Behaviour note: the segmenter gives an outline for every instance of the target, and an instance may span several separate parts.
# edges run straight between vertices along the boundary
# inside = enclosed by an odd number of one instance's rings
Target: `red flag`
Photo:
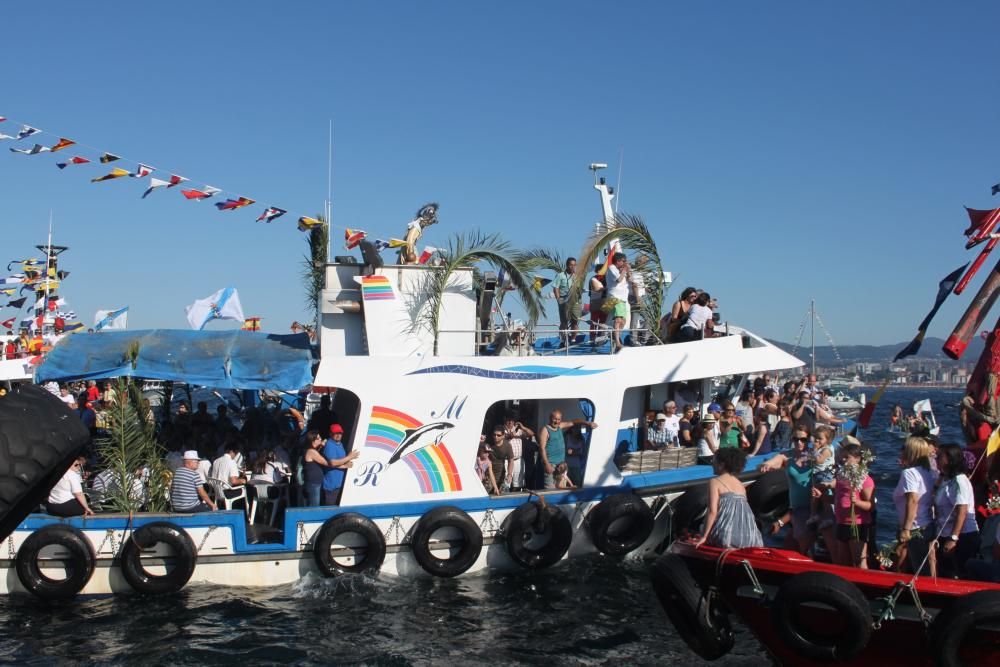
[[[228,199],[224,202],[219,202],[214,205],[221,211],[226,210],[233,210],[253,204],[254,200],[244,197],[240,197],[237,199]]]
[[[438,249],[434,247],[425,246],[421,254],[418,259],[418,264],[425,264],[432,258],[434,254],[438,252]]]
[[[345,249],[350,250],[358,246],[358,245],[366,236],[366,232],[359,230],[353,230],[349,229],[345,229]]]
[[[211,197],[220,192],[220,190],[207,185],[203,190],[192,189],[188,190],[182,190],[181,192],[188,200],[198,200]]]
[[[970,225],[963,233],[969,237],[966,248],[969,249],[986,240],[993,231],[1000,219],[1000,208],[991,210],[979,210],[965,207],[970,219]]]
[[[14,323],[17,317],[13,317],[0,323],[0,325],[8,329],[12,329]]]
[[[67,166],[74,165],[86,164],[90,162],[90,160],[86,158],[78,156],[74,156],[65,162],[56,163],[56,166],[61,169],[65,169]]]
[[[884,382],[869,401],[865,405],[858,417],[858,423],[861,428],[868,428],[876,406],[889,384],[891,377],[887,377]]]
[[[61,150],[70,146],[75,145],[75,141],[64,138],[60,138],[59,142],[51,147],[49,151],[54,152]]]

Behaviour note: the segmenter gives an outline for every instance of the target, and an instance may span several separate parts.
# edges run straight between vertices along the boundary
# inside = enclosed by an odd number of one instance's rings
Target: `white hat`
[[[184,460],[194,460],[199,461],[201,457],[196,450],[188,450],[184,452],[183,457]]]
[[[656,416],[656,420],[658,421],[662,420],[665,421],[667,420],[667,416],[663,413],[658,413]]]

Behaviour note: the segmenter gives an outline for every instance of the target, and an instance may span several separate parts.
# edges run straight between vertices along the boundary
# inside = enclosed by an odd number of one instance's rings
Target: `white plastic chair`
[[[242,500],[244,504],[244,511],[247,512],[248,500],[246,485],[234,487],[227,481],[214,478],[208,480],[214,492],[217,505],[222,507],[226,510],[232,510],[235,503]],[[231,491],[235,490],[239,492],[235,494],[226,494],[227,490]]]

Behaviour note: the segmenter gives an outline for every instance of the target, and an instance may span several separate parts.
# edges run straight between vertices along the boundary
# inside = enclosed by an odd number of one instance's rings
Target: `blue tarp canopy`
[[[128,376],[221,388],[242,389],[266,389],[294,391],[312,384],[312,353],[308,334],[275,335],[238,330],[218,331],[156,330],[110,331],[66,336],[46,357],[36,372],[36,382],[98,379]],[[128,356],[132,342],[138,343],[138,356],[134,363]]]

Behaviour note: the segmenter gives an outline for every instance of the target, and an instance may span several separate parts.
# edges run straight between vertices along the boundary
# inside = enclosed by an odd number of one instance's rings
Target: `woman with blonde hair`
[[[932,512],[935,485],[938,474],[931,467],[930,458],[932,451],[932,445],[928,439],[918,436],[910,436],[906,440],[901,453],[900,463],[903,468],[899,481],[893,493],[893,498],[899,523],[898,540],[901,551],[899,560],[903,561],[904,552],[912,570],[925,570],[921,566],[928,554],[929,540],[933,539],[934,523]]]

